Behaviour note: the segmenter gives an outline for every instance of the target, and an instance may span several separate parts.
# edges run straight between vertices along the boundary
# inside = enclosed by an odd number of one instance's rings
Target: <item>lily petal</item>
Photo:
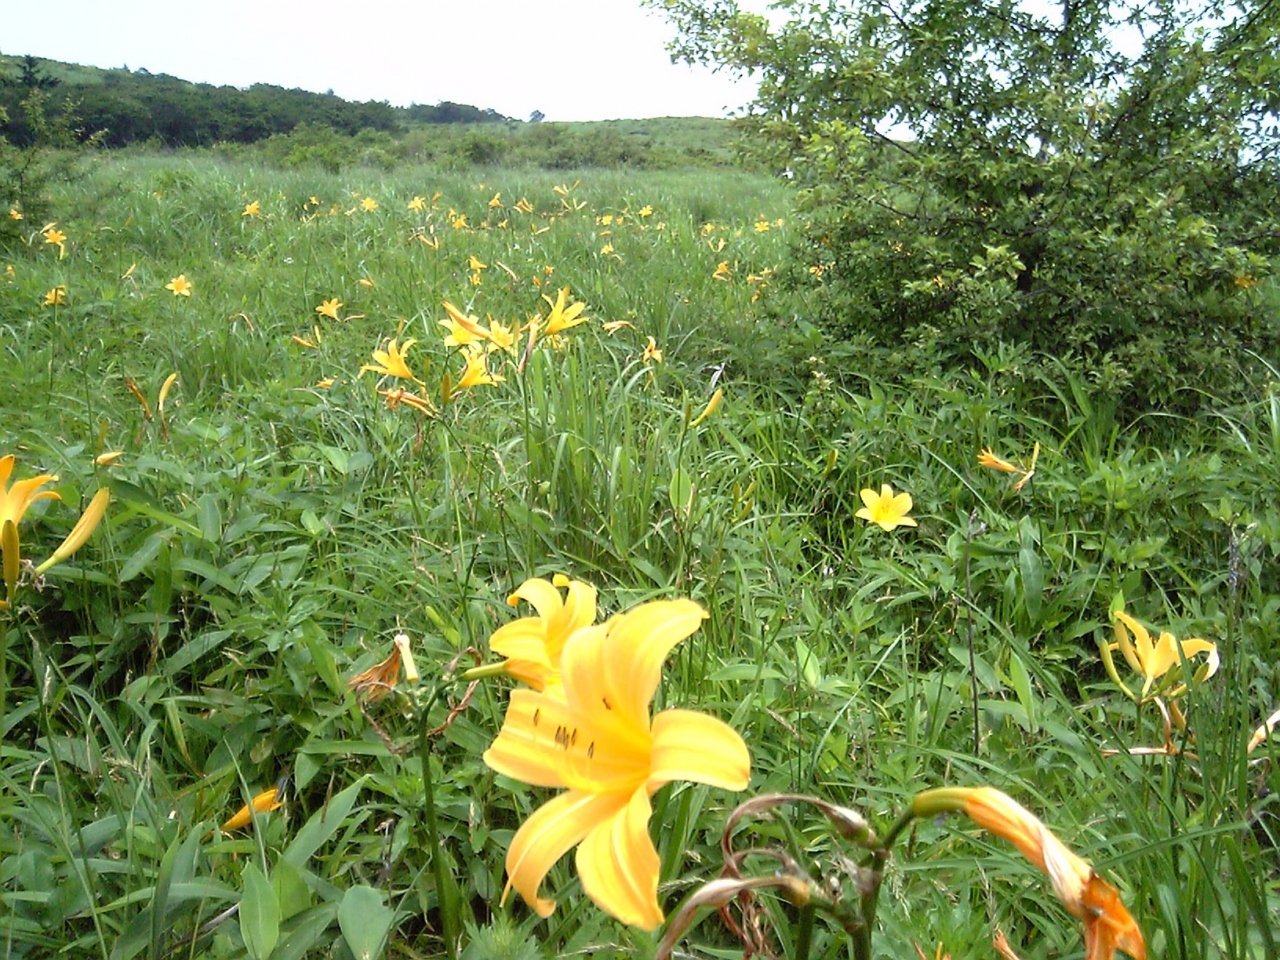
[[[531,815],[513,837],[506,860],[508,881],[503,900],[513,887],[538,915],[545,918],[553,912],[556,901],[538,898],[538,889],[552,865],[595,827],[615,816],[628,800],[627,795],[605,794],[587,794],[570,790],[550,800]]]
[[[727,724],[713,717],[687,710],[670,709],[655,715],[652,726],[653,738],[649,784],[650,792],[670,781],[687,780],[738,791],[746,789],[750,778],[750,756],[742,737]]]
[[[635,791],[616,815],[594,827],[583,840],[575,858],[584,892],[603,910],[623,922],[647,931],[654,930],[665,918],[657,900],[660,860],[648,831],[652,811],[646,790]]]
[[[606,720],[595,716],[598,703],[605,711],[617,711],[619,721],[631,730],[647,732],[649,725],[649,706],[659,683],[662,665],[673,647],[696,631],[707,615],[701,606],[689,599],[649,602],[613,618],[603,627],[604,635],[588,643],[578,642],[580,638],[598,628],[577,631],[565,646],[562,656],[561,669],[568,700],[587,706],[595,719]]]
[[[1153,648],[1153,653],[1149,667],[1152,677],[1162,676],[1181,662],[1178,653],[1178,642],[1171,633],[1163,632]],[[1188,659],[1199,653],[1216,652],[1216,645],[1201,638],[1189,638],[1181,641],[1182,659]]]
[[[537,786],[568,787],[564,774],[566,767],[554,733],[575,724],[568,706],[557,698],[528,689],[514,689],[511,694],[508,709],[500,733],[483,756],[483,761],[495,771],[517,780]]]
[[[1115,624],[1114,629],[1117,642],[1124,657],[1134,671],[1146,677],[1150,676],[1145,665],[1150,658],[1151,644],[1150,634],[1144,626],[1123,611],[1117,610],[1115,614]]]

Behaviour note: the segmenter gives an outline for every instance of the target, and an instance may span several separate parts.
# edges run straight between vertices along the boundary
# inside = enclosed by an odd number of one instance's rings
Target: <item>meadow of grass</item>
[[[787,186],[737,170],[552,173],[520,169],[287,172],[196,155],[100,157],[50,198],[61,246],[33,221],[0,262],[0,455],[15,454],[14,478],[58,474],[20,523],[22,556],[46,558],[100,485],[113,492],[105,521],[79,553],[38,578],[26,567],[5,617],[0,683],[0,955],[336,957],[652,957],[658,937],[617,923],[583,895],[571,857],[556,864],[543,887],[559,904],[545,921],[514,895],[501,907],[506,849],[518,825],[552,793],[496,774],[480,758],[502,726],[511,680],[485,678],[467,696],[459,671],[491,660],[488,636],[518,615],[506,600],[525,579],[565,574],[598,587],[601,618],[654,599],[693,598],[709,617],[668,659],[657,703],[710,713],[739,730],[752,755],[747,791],[672,783],[651,799],[665,910],[721,873],[720,834],[735,804],[768,791],[809,794],[862,811],[882,833],[925,788],[990,784],[1016,797],[1118,887],[1155,957],[1276,958],[1280,933],[1274,741],[1252,734],[1280,703],[1280,382],[1257,383],[1254,403],[1195,421],[1157,417],[1121,424],[1081,381],[1065,389],[1030,376],[1017,350],[902,388],[854,368],[805,321],[805,292],[776,282],[789,251]],[[998,930],[1023,959],[1081,955],[1080,925],[1009,843],[952,819],[917,821],[888,858],[875,921],[874,957],[989,956]],[[781,851],[828,895],[857,903],[866,855],[801,807],[741,826],[735,846]],[[1180,693],[1158,678],[1151,698],[1119,652],[1113,679],[1102,661],[1119,607],[1153,629],[1215,642],[1221,668]],[[590,320],[530,346],[529,333],[483,360],[500,381],[463,387],[465,355],[445,342],[446,301],[491,330],[545,323],[562,289]],[[777,956],[857,956],[839,925],[762,890],[759,922]],[[908,491],[917,526],[885,530],[856,516],[862,489]],[[690,929],[676,955],[734,958],[743,948],[712,913]],[[420,680],[392,668],[379,688],[348,682],[386,659],[407,634]],[[394,337],[413,379],[359,372]],[[279,782],[283,805],[221,830],[242,804]],[[978,465],[986,447],[1018,469],[1012,474]],[[780,862],[763,853],[744,870],[769,877]]]

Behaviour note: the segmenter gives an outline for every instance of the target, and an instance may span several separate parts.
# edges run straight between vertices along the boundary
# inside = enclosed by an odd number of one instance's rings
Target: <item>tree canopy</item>
[[[817,280],[822,323],[902,369],[951,360],[968,362],[1009,345],[1038,352],[1044,364],[1086,373],[1097,387],[1132,405],[1198,405],[1198,388],[1231,392],[1250,350],[1273,358],[1280,335],[1255,296],[1280,243],[1279,6],[1275,1],[1115,3],[1096,0],[965,2],[958,0],[781,0],[770,18],[743,11],[734,0],[662,0],[660,4],[681,30],[674,55],[756,75],[761,83],[749,120],[764,136],[764,154],[797,177],[807,230],[793,273],[797,282]]]

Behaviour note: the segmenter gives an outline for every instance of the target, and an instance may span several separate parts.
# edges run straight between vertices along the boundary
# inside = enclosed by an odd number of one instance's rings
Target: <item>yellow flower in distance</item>
[[[321,304],[314,308],[316,313],[328,317],[335,320],[340,320],[338,311],[344,304],[335,297],[330,299],[323,299]]]
[[[980,452],[977,459],[979,465],[987,468],[1009,473],[1022,473],[1020,468],[996,456],[991,448],[987,447]]]
[[[257,199],[245,205],[242,217],[258,217],[261,213],[260,203]]]
[[[409,203],[407,208],[411,211],[418,212],[425,212],[427,208],[427,203],[424,197],[415,195]]]
[[[67,292],[65,286],[59,285],[51,289],[47,292],[43,301],[43,306],[56,306],[65,304]]]
[[[580,302],[566,306],[566,301],[569,295],[570,288],[566,286],[559,291],[554,302],[544,294],[543,298],[552,308],[545,320],[541,335],[545,337],[553,336],[576,325],[586,322],[589,318],[582,315],[586,305]]]
[[[499,627],[490,637],[490,649],[504,657],[503,672],[538,691],[559,686],[561,652],[570,635],[579,628],[592,625],[595,621],[597,590],[589,584],[557,574],[550,582],[541,578],[531,578],[522,583],[506,600],[514,608],[523,599],[536,609],[536,615],[521,618]],[[563,599],[560,593],[561,587],[567,591]]]
[[[429,417],[434,417],[437,412],[435,405],[428,399],[409,392],[402,388],[394,388],[387,390],[378,390],[379,395],[385,398],[387,408],[395,410],[401,403]]]
[[[56,245],[59,250],[59,254],[60,258],[65,257],[66,251],[65,243],[66,239],[66,234],[56,228],[56,224],[49,224],[42,231],[46,244]]]
[[[710,418],[719,407],[723,399],[724,392],[722,388],[717,388],[701,413],[695,419],[690,422],[690,427],[694,427],[698,426]]]
[[[497,772],[522,782],[565,790],[535,811],[513,836],[506,859],[508,882],[503,899],[513,887],[542,918],[552,914],[556,902],[538,897],[539,888],[552,864],[577,845],[576,864],[584,892],[603,910],[623,922],[650,931],[664,920],[657,894],[660,861],[648,831],[651,795],[669,781],[688,780],[732,790],[745,790],[750,778],[750,757],[743,739],[723,721],[691,711],[669,708],[650,718],[650,703],[658,686],[663,662],[674,646],[693,633],[707,614],[692,600],[647,602],[602,624],[578,629],[566,641],[561,657],[562,694],[514,689],[501,732],[483,758]]]
[[[165,285],[165,288],[172,291],[175,296],[181,296],[190,297],[192,294],[192,284],[185,278],[185,274],[180,274]]]
[[[1199,684],[1217,672],[1219,657],[1215,644],[1200,638],[1190,638],[1179,642],[1170,632],[1162,632],[1154,644],[1147,628],[1121,609],[1114,612],[1114,632],[1116,641],[1109,649],[1118,648],[1132,668],[1145,679],[1140,698],[1146,699],[1155,681],[1170,675],[1160,688],[1170,698],[1175,698],[1185,692],[1185,684],[1168,691],[1180,674],[1180,662],[1202,653],[1209,655],[1196,671],[1192,681]]]
[[[654,337],[648,335],[647,340],[647,344],[642,354],[642,360],[647,366],[650,362],[663,363],[663,354],[662,349],[658,348]]]
[[[245,805],[222,825],[222,830],[228,832],[248,826],[252,820],[252,813],[265,814],[280,808],[284,803],[279,799],[279,789],[274,787],[253,796],[251,803]]]
[[[917,817],[931,817],[946,812],[962,810],[979,826],[1010,841],[1026,859],[1048,876],[1055,893],[1070,913],[1085,924],[1086,960],[1113,960],[1116,950],[1121,950],[1136,960],[1146,960],[1146,950],[1142,932],[1121,901],[1116,890],[1094,872],[1091,866],[1062,843],[1041,821],[1006,794],[991,787],[974,788],[942,788],[921,792],[913,800],[913,811]]]
[[[895,495],[889,484],[882,484],[880,494],[869,488],[860,491],[860,496],[864,506],[856,512],[855,516],[879,525],[884,531],[890,531],[899,526],[917,526],[917,522],[908,515],[913,505],[912,496],[904,492]]]
[[[404,379],[416,380],[409,368],[406,359],[407,352],[417,341],[411,338],[404,342],[403,347],[399,347],[397,339],[392,338],[384,342],[387,349],[377,349],[373,351],[373,363],[361,366],[360,375],[368,371]]]
[[[370,212],[376,210],[379,206],[378,202],[371,197],[367,196],[362,199],[360,206],[363,211]]]

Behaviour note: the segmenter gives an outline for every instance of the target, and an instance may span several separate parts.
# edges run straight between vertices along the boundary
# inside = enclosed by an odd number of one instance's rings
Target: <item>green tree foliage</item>
[[[769,159],[798,179],[806,233],[792,279],[816,284],[823,326],[876,356],[884,370],[966,362],[1013,341],[1091,378],[1095,386],[1135,408],[1199,405],[1201,389],[1229,396],[1250,350],[1274,357],[1280,335],[1251,288],[1270,273],[1280,240],[1279,5],[1271,1],[1128,3],[1070,0],[1042,4],[945,0],[780,0],[770,18],[743,12],[733,0],[656,0],[681,29],[675,55],[757,75],[761,88],[750,120],[763,134]]]
[[[43,222],[48,208],[45,190],[51,180],[68,177],[75,168],[76,157],[66,150],[81,143],[77,105],[72,99],[55,100],[54,90],[60,82],[43,72],[35,58],[28,56],[22,62],[17,77],[0,75],[0,217],[0,240],[11,238],[22,231],[24,220]],[[97,138],[87,137],[83,141],[96,146]],[[16,220],[10,213],[23,215]]]
[[[20,104],[33,90],[45,93],[75,103],[81,141],[96,135],[106,147],[151,141],[168,146],[204,146],[228,142],[249,143],[288,133],[302,123],[353,136],[364,130],[394,133],[407,122],[470,123],[507,120],[495,111],[446,102],[434,106],[414,105],[404,110],[379,101],[349,102],[331,93],[322,94],[258,83],[246,89],[192,83],[175,77],[138,70],[77,71],[77,79],[60,81],[30,55],[19,62],[20,75],[0,88],[0,107],[6,108],[9,120],[0,120],[0,134],[19,147],[32,143],[36,135]]]

